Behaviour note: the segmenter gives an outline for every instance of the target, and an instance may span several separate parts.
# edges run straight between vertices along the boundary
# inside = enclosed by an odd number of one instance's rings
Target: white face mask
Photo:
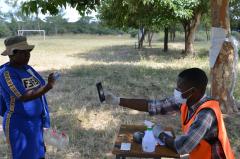
[[[183,99],[182,94],[184,94],[179,91],[175,89],[174,90],[174,98],[176,103],[180,103],[183,104],[187,102],[187,100],[189,97],[188,98],[184,98]],[[186,91],[184,93],[190,90],[191,89],[193,88],[191,88]]]

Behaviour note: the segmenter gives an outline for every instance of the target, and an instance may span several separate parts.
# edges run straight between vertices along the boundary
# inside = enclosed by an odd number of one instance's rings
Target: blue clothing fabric
[[[0,96],[0,116],[2,116],[3,117],[7,109],[6,106],[6,104],[2,95],[1,93]],[[2,69],[4,65],[2,65],[1,64],[0,69]]]
[[[7,109],[6,106],[3,96],[0,94],[0,116],[2,116],[3,117]]]
[[[10,66],[8,62],[7,64],[2,65],[0,69],[0,93],[3,98],[5,105],[6,109],[3,116],[3,128],[6,136],[6,140],[9,145],[9,152],[13,159],[37,159],[41,158],[45,156],[44,148],[43,133],[43,128],[50,128],[50,119],[48,109],[48,105],[45,96],[40,97],[32,100],[26,101],[22,101],[18,99],[28,91],[32,91],[37,89],[46,84],[43,79],[33,68],[26,64],[23,68],[15,68]],[[2,113],[4,110],[2,108]]]

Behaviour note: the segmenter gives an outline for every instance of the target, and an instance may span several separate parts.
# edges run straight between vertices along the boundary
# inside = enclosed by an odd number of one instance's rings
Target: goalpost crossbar
[[[24,32],[43,32],[44,39],[45,41],[45,30],[18,30],[18,35],[23,35]]]

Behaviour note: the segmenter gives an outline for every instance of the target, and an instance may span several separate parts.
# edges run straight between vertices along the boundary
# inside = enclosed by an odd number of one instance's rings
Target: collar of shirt
[[[207,96],[205,93],[202,98],[195,104],[190,107],[189,110],[189,111],[194,112],[195,112],[200,105],[198,104],[201,103],[206,100]]]

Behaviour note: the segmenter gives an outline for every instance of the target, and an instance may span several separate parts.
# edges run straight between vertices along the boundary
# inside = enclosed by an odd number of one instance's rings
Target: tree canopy
[[[199,2],[198,0],[154,0],[156,1],[148,0],[106,0],[103,1],[99,10],[100,14],[100,19],[110,26],[115,27],[124,27],[122,28],[129,27],[138,28],[142,25],[146,27],[153,27],[151,26],[163,27],[171,25],[173,21],[184,19],[191,19],[193,12],[194,7],[198,6]]]
[[[239,22],[240,16],[240,0],[232,0],[230,3],[230,13],[231,27],[232,29],[240,32],[240,20]]]
[[[209,11],[209,0],[148,0],[106,0],[102,2],[99,11],[100,15],[100,19],[106,24],[111,27],[126,28],[140,28],[142,27],[148,30],[156,30],[160,28],[164,28],[165,30],[170,27],[175,25],[180,22],[183,26],[185,31],[185,52],[189,53],[193,53],[193,49],[192,44],[194,41],[194,34],[200,21],[201,16]]]
[[[38,14],[39,10],[42,14],[46,14],[48,11],[51,15],[55,15],[59,13],[61,7],[62,8],[66,8],[67,6],[68,5],[73,8],[77,8],[75,9],[78,10],[81,15],[83,15],[92,11],[92,10],[96,10],[96,6],[100,5],[100,0],[47,0],[49,1],[41,0],[29,0],[31,1],[24,2],[22,5],[22,11],[27,14],[34,13]]]

